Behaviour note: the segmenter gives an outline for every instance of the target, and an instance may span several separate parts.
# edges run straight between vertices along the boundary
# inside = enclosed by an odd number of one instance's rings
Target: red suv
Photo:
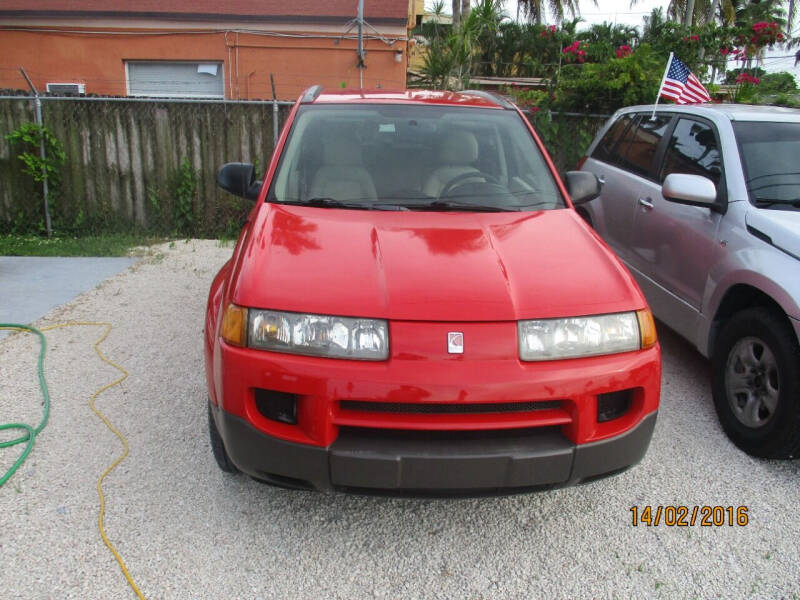
[[[317,86],[304,93],[293,108],[263,181],[256,181],[252,165],[231,162],[218,173],[220,187],[256,201],[231,257],[213,281],[207,305],[205,339],[211,445],[220,468],[228,472],[241,471],[271,484],[305,489],[426,493],[495,493],[567,485],[619,472],[643,458],[655,425],[660,389],[660,352],[650,311],[637,285],[614,255],[577,215],[570,202],[599,194],[597,178],[589,173],[567,172],[564,186],[532,126],[513,104],[485,92],[378,91],[324,93]]]

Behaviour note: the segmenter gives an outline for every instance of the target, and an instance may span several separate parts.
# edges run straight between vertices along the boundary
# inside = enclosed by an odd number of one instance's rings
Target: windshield
[[[800,206],[800,129],[800,123],[770,122],[734,122],[733,125],[739,147],[744,169],[745,179],[751,202],[761,207],[790,210],[797,210]]]
[[[332,207],[390,210],[444,210],[489,211],[554,209],[565,206],[548,166],[521,118],[515,111],[443,106],[361,105],[305,105],[300,108],[266,201]]]

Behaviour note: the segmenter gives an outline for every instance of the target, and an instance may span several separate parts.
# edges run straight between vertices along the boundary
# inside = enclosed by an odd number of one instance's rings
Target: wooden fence
[[[50,197],[54,231],[62,233],[83,233],[139,230],[210,237],[235,234],[252,204],[219,190],[215,184],[216,172],[227,161],[255,162],[258,172],[264,169],[273,151],[273,107],[271,103],[204,101],[200,102],[129,99],[43,99],[43,122],[64,145],[66,160],[59,184]],[[41,189],[22,174],[18,151],[4,136],[26,122],[34,121],[34,99],[0,97],[0,233],[37,231],[42,224]],[[529,117],[539,131],[560,172],[573,168],[604,120],[593,116],[533,114]],[[292,106],[279,105],[279,128],[283,124]]]
[[[63,144],[66,156],[60,184],[50,198],[55,230],[65,232],[149,230],[210,236],[219,234],[229,227],[238,229],[239,221],[252,205],[220,190],[215,185],[216,172],[223,163],[231,161],[253,162],[262,170],[273,151],[273,107],[271,103],[186,102],[80,99],[58,100],[46,97],[43,101],[43,122]],[[41,191],[21,171],[22,164],[17,158],[18,150],[4,136],[33,118],[33,100],[0,98],[0,232],[30,228],[31,223],[38,223],[41,212]],[[279,124],[284,123],[291,106],[279,105]]]

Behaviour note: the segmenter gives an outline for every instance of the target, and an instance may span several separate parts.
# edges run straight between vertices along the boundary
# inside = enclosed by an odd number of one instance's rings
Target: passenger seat
[[[323,139],[322,160],[322,165],[316,173],[312,181],[309,192],[309,199],[318,198],[331,198],[341,201],[373,201],[378,199],[373,179],[364,167],[360,147],[356,141],[339,136]]]

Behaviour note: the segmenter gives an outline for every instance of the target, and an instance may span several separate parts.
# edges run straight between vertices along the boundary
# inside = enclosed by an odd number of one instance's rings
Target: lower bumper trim
[[[648,414],[632,429],[614,438],[577,446],[565,439],[557,427],[505,432],[497,437],[467,436],[439,437],[416,431],[413,435],[381,430],[365,432],[343,428],[335,442],[328,449],[284,441],[261,433],[247,422],[212,405],[212,412],[230,458],[240,470],[258,479],[279,485],[292,480],[292,487],[306,487],[324,491],[339,489],[388,493],[513,493],[528,488],[559,487],[616,473],[640,461],[647,449],[654,429],[657,413]]]

